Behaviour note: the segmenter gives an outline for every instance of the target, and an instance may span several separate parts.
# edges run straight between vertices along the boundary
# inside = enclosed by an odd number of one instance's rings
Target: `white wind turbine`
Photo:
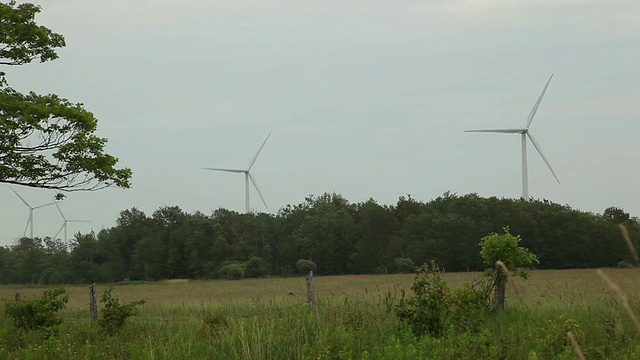
[[[55,240],[62,230],[64,230],[64,241],[66,244],[68,240],[67,233],[67,224],[71,222],[91,222],[91,220],[83,220],[67,219],[61,210],[61,209],[56,201],[55,205],[58,210],[58,211],[63,219],[63,223],[59,230],[57,232],[53,237]]]
[[[542,158],[549,169],[557,181],[560,182],[538,143],[531,133],[529,127],[536,113],[549,84],[554,74],[552,74],[546,84],[541,94],[528,116],[524,128],[514,129],[503,129],[481,130],[468,130],[465,132],[479,132],[496,133],[519,134],[521,135],[522,170],[522,196],[525,201],[529,201],[528,180],[527,155],[526,145],[527,143],[527,137],[530,139],[533,145]]]
[[[228,172],[235,173],[243,173],[245,176],[245,205],[246,213],[250,212],[249,185],[249,181],[252,182],[266,208],[269,209],[264,198],[254,177],[250,172],[250,170],[256,161],[260,153],[265,145],[271,134],[270,132],[264,141],[249,163],[246,169],[236,169],[216,168],[212,168],[204,167],[203,170],[208,170]]]
[[[12,188],[10,186],[10,188],[23,203],[29,208],[29,212],[28,219],[23,235],[24,236],[26,236],[27,230],[29,228],[30,238],[33,238],[34,234],[33,213],[35,211],[33,210],[56,204],[53,202],[42,205],[33,207],[21,196]]]

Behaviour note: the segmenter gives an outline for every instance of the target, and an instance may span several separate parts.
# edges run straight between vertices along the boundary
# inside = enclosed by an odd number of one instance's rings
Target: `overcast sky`
[[[176,205],[189,212],[199,210],[208,214],[220,207],[244,212],[244,176],[200,170],[202,166],[244,168],[269,132],[273,132],[252,170],[272,213],[287,204],[301,203],[307,195],[338,192],[354,203],[371,198],[389,205],[405,194],[427,202],[448,190],[460,194],[475,192],[482,196],[519,197],[521,193],[520,140],[517,135],[463,133],[467,129],[521,127],[551,73],[555,74],[531,128],[562,183],[558,184],[538,154],[529,146],[530,195],[600,214],[607,206],[619,206],[636,216],[640,215],[639,109],[640,95],[640,2],[636,0],[449,0],[412,1],[338,0],[313,1],[173,0],[44,0],[36,21],[65,36],[67,44],[56,61],[2,69],[11,85],[22,92],[54,93],[84,105],[99,118],[98,134],[109,139],[107,150],[133,171],[132,189],[69,194],[61,206],[68,219],[88,219],[94,222],[69,224],[69,233],[113,227],[120,211],[136,207],[150,215],[158,207]],[[3,184],[0,188],[0,246],[12,243],[23,233],[29,209]],[[63,222],[53,206],[35,211],[35,236],[52,236]],[[52,191],[15,188],[33,207],[52,201]],[[267,211],[251,187],[251,207],[258,211]]]

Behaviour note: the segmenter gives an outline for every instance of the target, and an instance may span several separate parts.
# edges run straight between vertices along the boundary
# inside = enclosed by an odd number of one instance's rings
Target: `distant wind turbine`
[[[23,236],[26,236],[27,230],[29,228],[30,238],[33,238],[34,235],[33,212],[36,209],[42,208],[48,206],[56,204],[53,202],[38,206],[33,207],[21,196],[12,188],[10,186],[10,188],[16,195],[29,209],[29,211],[28,220],[23,233]]]
[[[211,168],[205,167],[201,169],[208,170],[219,171],[235,173],[243,173],[245,176],[245,208],[246,214],[250,212],[249,184],[250,180],[251,181],[258,193],[264,205],[268,209],[267,203],[264,198],[254,177],[250,172],[250,170],[256,161],[271,134],[270,132],[264,141],[249,163],[246,169],[237,169],[215,168]]]
[[[67,224],[71,222],[91,222],[91,220],[76,220],[68,219],[66,218],[58,204],[59,203],[55,203],[55,205],[58,210],[58,211],[63,219],[63,223],[61,227],[58,231],[53,237],[55,240],[62,230],[64,230],[64,241],[66,244],[68,240],[67,233]]]
[[[531,133],[529,127],[536,113],[549,84],[554,74],[552,74],[546,84],[541,94],[528,116],[524,128],[514,129],[503,129],[481,130],[468,130],[464,132],[477,132],[496,133],[521,134],[522,175],[522,196],[525,201],[529,201],[528,179],[527,156],[526,143],[527,145],[527,137],[530,139],[533,145],[559,184],[560,182],[538,143]]]

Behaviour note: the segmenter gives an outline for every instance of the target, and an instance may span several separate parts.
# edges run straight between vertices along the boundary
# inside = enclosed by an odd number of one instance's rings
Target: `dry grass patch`
[[[216,307],[238,307],[246,305],[277,306],[287,306],[293,304],[303,304],[306,300],[306,285],[303,277],[281,278],[201,281],[178,279],[145,284],[115,285],[114,294],[124,303],[142,299],[146,301],[142,314],[159,310],[186,314],[197,313]],[[580,270],[533,270],[529,280],[511,279],[507,286],[507,296],[508,306],[537,308],[544,310],[582,309],[589,310],[595,307],[608,306],[614,301],[606,286],[593,270],[584,269]],[[402,290],[409,291],[414,278],[414,274],[392,274],[386,275],[315,276],[315,290],[319,301],[343,300],[349,298],[370,301],[380,301],[387,293]],[[640,270],[634,269],[608,269],[607,273],[611,278],[631,300],[631,307],[637,307],[640,296],[640,289],[636,286]],[[65,286],[69,299],[66,313],[88,312],[89,287],[85,285]],[[22,297],[41,296],[46,287],[2,286],[0,290],[0,298],[12,301],[16,292],[20,292]],[[456,287],[483,275],[477,272],[443,273],[444,278],[451,286]],[[97,291],[100,295],[109,285],[97,285]]]

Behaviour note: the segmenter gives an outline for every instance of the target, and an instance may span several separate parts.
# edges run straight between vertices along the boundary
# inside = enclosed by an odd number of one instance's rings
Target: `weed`
[[[453,328],[459,331],[475,330],[482,320],[485,313],[489,310],[490,306],[485,293],[467,284],[461,288],[453,289],[448,286],[442,277],[436,264],[432,261],[431,265],[424,264],[420,269],[411,288],[415,295],[410,298],[406,298],[404,291],[395,309],[396,314],[401,320],[409,325],[415,335],[420,336],[427,334],[434,336],[441,336],[447,329]]]
[[[104,304],[104,309],[102,313],[102,318],[98,319],[98,324],[101,328],[102,332],[111,335],[115,334],[122,329],[129,317],[134,316],[138,314],[138,310],[137,306],[145,303],[144,300],[135,301],[128,304],[120,304],[119,299],[111,295],[113,287],[106,289],[100,301]]]
[[[34,329],[47,328],[60,324],[63,320],[55,316],[57,312],[64,309],[68,301],[68,296],[62,296],[66,291],[61,288],[57,289],[49,289],[44,291],[43,296],[39,298],[27,299],[16,302],[5,301],[5,314],[13,320],[14,327],[29,331]]]

